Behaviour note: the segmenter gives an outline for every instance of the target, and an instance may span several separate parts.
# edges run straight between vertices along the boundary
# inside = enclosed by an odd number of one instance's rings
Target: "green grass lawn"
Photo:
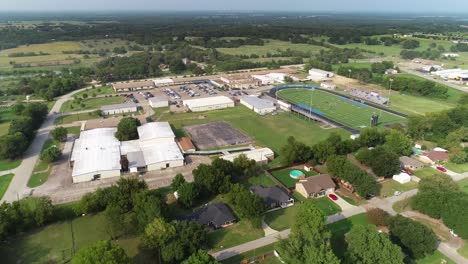
[[[75,126],[73,127],[67,127],[66,130],[67,128],[67,133],[70,134],[75,135],[79,135],[81,131],[81,127],[79,126]]]
[[[415,263],[418,264],[439,264],[443,263],[450,264],[455,264],[455,263],[442,253],[440,251],[436,250],[433,254],[422,259],[416,260]]]
[[[274,115],[261,116],[243,106],[237,106],[232,108],[210,111],[202,113],[184,113],[163,115],[160,121],[168,121],[172,126],[177,137],[186,136],[182,128],[190,125],[203,124],[215,121],[224,121],[232,125],[237,129],[255,140],[257,146],[265,146],[270,148],[274,151],[276,156],[278,156],[282,148],[287,142],[287,138],[292,135],[299,141],[304,143],[310,146],[327,138],[331,133],[336,132],[344,137],[348,137],[349,133],[341,129],[322,129],[318,124],[290,113],[285,112]],[[203,115],[203,120],[199,117]]]
[[[72,123],[78,121],[82,121],[87,120],[100,118],[100,116],[94,112],[90,112],[88,113],[83,113],[71,115],[67,115],[59,117],[55,120],[55,124],[59,125],[62,124],[67,124]]]
[[[392,208],[398,213],[405,212],[403,211],[411,210],[410,201],[411,203],[411,198],[406,198],[406,199],[399,201],[393,204]]]
[[[6,135],[8,132],[10,124],[10,122],[14,117],[14,115],[10,108],[0,108],[0,136]]]
[[[468,193],[468,178],[466,178],[462,180],[457,182],[463,192],[464,191],[466,193]]]
[[[391,105],[391,109],[402,112],[406,114],[413,115],[422,115],[426,113],[434,112],[438,112],[450,109],[456,105],[445,100],[439,100],[437,99],[411,95],[394,92],[390,96]]]
[[[379,123],[381,126],[386,124],[406,122],[404,118],[392,114],[369,106],[368,107],[359,105],[341,97],[330,94],[322,91],[305,89],[287,89],[278,92],[278,96],[296,104],[302,104],[309,108],[310,104],[317,111],[324,116],[341,123],[357,129],[369,126],[370,124],[370,119],[373,114],[380,114]]]
[[[312,54],[318,53],[321,49],[328,49],[323,47],[307,44],[293,44],[289,42],[277,40],[267,39],[265,45],[261,46],[253,45],[246,45],[235,48],[216,48],[219,52],[231,55],[248,55],[255,54],[260,56],[260,57],[264,56],[268,53],[275,54],[279,54],[278,50],[286,51],[288,49],[295,51],[305,52],[309,52]]]
[[[232,257],[225,260],[221,261],[222,264],[237,264],[241,263],[242,260],[265,254],[273,251],[275,248],[276,243],[271,244],[254,250],[243,253]],[[269,263],[270,264],[280,264],[279,260],[274,256],[270,257],[269,257],[263,261],[257,263],[265,264]]]
[[[413,171],[413,174],[421,179],[422,179],[435,175],[443,175],[441,172],[431,167],[426,167],[421,169]]]
[[[457,250],[459,254],[463,256],[468,259],[468,240],[464,240],[464,246]]]
[[[259,185],[265,187],[270,187],[276,185],[274,181],[267,175],[263,173],[263,174],[249,178],[245,184],[246,185],[249,187],[255,185]]]
[[[46,182],[50,174],[51,170],[51,165],[39,159],[37,163],[34,168],[33,173],[29,179],[27,185],[28,187],[32,188],[37,187],[41,185]],[[50,147],[53,146],[61,147],[61,143],[57,141],[52,139],[48,139],[44,144],[42,148],[41,152]]]
[[[73,102],[75,101],[68,101],[63,104],[60,110],[62,113],[78,111],[85,110],[98,109],[102,106],[104,105],[117,104],[123,103],[125,101],[125,97],[115,96],[113,97],[93,98],[87,99],[82,101],[83,105],[76,103]]]
[[[209,247],[211,248],[213,252],[219,251],[228,248],[250,241],[260,238],[264,236],[264,231],[260,228],[255,228],[247,221],[242,220],[234,225],[226,228],[219,229],[208,234]]]
[[[390,179],[378,184],[378,195],[381,197],[388,197],[393,196],[396,191],[405,192],[410,190],[415,189],[418,187],[418,183],[412,181],[408,183],[402,184],[399,183],[393,180]]]
[[[22,160],[0,160],[0,171],[11,170],[16,168],[21,164]]]
[[[312,176],[317,175],[317,173],[313,171],[308,172],[300,169],[288,168],[286,169],[280,170],[271,172],[272,175],[282,183],[289,188],[294,187],[295,187],[296,184],[298,180],[294,179],[290,177],[290,172],[293,170],[299,170],[303,172],[305,176]]]
[[[295,220],[295,216],[298,209],[300,205],[295,205],[290,207],[270,212],[265,215],[264,221],[272,228],[278,231],[281,231],[290,228],[293,224]],[[305,202],[310,202],[315,204],[318,208],[322,210],[325,215],[331,215],[340,212],[341,210],[336,204],[326,197],[315,199],[311,199]]]
[[[15,237],[7,244],[5,243],[0,245],[0,255],[3,256],[2,263],[67,263],[70,261],[72,254],[81,248],[92,244],[99,240],[105,240],[110,239],[107,228],[107,221],[102,213],[97,215],[90,215],[83,217],[76,218],[75,220],[56,223],[32,231]],[[139,239],[135,236],[120,239],[114,242],[122,246],[130,257],[135,258],[139,255],[138,247],[139,243]]]
[[[463,173],[468,172],[468,163],[459,164],[451,163],[453,162],[449,162],[444,165],[447,169],[448,169],[457,173]]]
[[[8,188],[9,185],[14,176],[14,174],[5,174],[7,175],[0,176],[0,199],[2,198]]]
[[[88,96],[88,98],[92,98],[94,94],[97,95],[104,95],[115,94],[115,92],[113,88],[109,86],[98,86],[100,87],[90,88],[89,88],[83,91],[77,93],[72,96],[75,98],[79,98],[83,96],[83,94],[87,94]]]

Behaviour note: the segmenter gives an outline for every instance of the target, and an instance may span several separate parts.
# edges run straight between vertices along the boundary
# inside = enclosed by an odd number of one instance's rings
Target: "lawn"
[[[72,254],[81,248],[92,244],[99,240],[105,240],[110,239],[107,228],[107,223],[103,214],[98,214],[77,218],[71,221],[67,221],[48,225],[44,227],[18,236],[8,243],[3,244],[0,248],[0,255],[3,256],[2,263],[66,263],[70,261]],[[133,258],[139,255],[138,248],[139,242],[138,237],[133,237],[123,238],[115,242],[123,247],[128,255]]]
[[[80,92],[73,95],[74,98],[79,98],[83,96],[83,94],[87,94],[88,96],[88,98],[93,97],[93,95],[104,95],[115,94],[115,92],[113,88],[109,86],[103,86],[101,87],[100,86],[93,88],[89,88],[85,90]]]
[[[458,248],[458,253],[468,259],[468,240],[464,240],[464,246],[459,249]]]
[[[402,184],[390,179],[378,184],[378,195],[381,197],[388,197],[393,196],[396,191],[405,192],[410,190],[415,189],[418,187],[418,183],[412,181],[408,183]]]
[[[74,103],[74,101],[68,101],[63,104],[60,110],[62,113],[78,111],[85,110],[98,109],[102,106],[104,105],[117,104],[123,103],[126,99],[123,97],[116,96],[114,97],[92,98],[88,99],[82,101],[82,104]]]
[[[298,180],[294,179],[290,177],[290,172],[293,170],[298,170],[298,169],[292,168],[288,168],[280,170],[271,172],[272,176],[274,177],[282,183],[289,188],[295,187],[296,184]],[[317,173],[313,171],[309,172],[302,170],[299,169],[299,170],[303,172],[305,176],[313,176],[317,174]]]
[[[406,199],[399,201],[393,204],[392,208],[398,213],[401,213],[405,211],[411,210],[410,201],[411,203],[411,198],[406,198]]]
[[[58,117],[55,121],[55,124],[67,124],[72,123],[78,121],[82,121],[87,120],[100,118],[100,117],[97,113],[93,112],[88,112],[90,113],[83,113],[71,115],[67,115]]]
[[[227,259],[223,261],[220,262],[223,264],[237,264],[241,263],[242,260],[250,258],[271,252],[275,249],[275,243],[259,248],[258,248],[254,250],[243,253]],[[257,263],[265,264],[269,263],[270,264],[280,264],[279,260],[275,257],[273,256],[262,261]]]
[[[408,114],[413,114],[422,115],[426,113],[434,112],[438,112],[450,109],[456,105],[445,100],[442,100],[424,97],[405,94],[401,93],[393,92],[390,97],[391,105],[391,109],[402,112]]]
[[[457,164],[450,162],[449,162],[443,166],[447,167],[446,168],[457,173],[463,173],[468,172],[468,163]]]
[[[213,252],[219,251],[228,248],[238,245],[242,244],[249,241],[255,240],[264,236],[264,231],[260,228],[255,228],[247,221],[242,220],[234,225],[226,228],[219,229],[208,234],[208,238],[209,248],[211,248]]]
[[[293,135],[297,140],[311,146],[327,138],[331,133],[336,132],[344,137],[348,137],[349,133],[340,129],[322,129],[318,124],[297,116],[291,113],[284,112],[274,115],[260,116],[242,105],[231,108],[200,113],[184,113],[163,115],[159,121],[168,121],[172,126],[177,137],[186,136],[182,128],[190,125],[203,124],[215,121],[224,121],[234,126],[234,127],[255,140],[257,146],[265,146],[271,148],[277,156],[281,152],[281,148],[286,144],[288,137]]]
[[[7,175],[0,176],[0,199],[2,198],[8,188],[9,185],[14,176],[13,174],[5,174]]]
[[[29,179],[27,185],[28,187],[32,188],[37,187],[41,185],[46,182],[50,174],[51,169],[50,164],[47,163],[39,159],[34,168],[33,173]],[[57,141],[52,139],[48,139],[44,144],[42,148],[41,152],[48,148],[52,146],[56,146],[61,147],[61,143]]]
[[[415,263],[418,264],[442,264],[440,263],[449,264],[455,264],[455,263],[442,253],[440,251],[436,250],[433,254],[422,259],[416,260]]]
[[[265,187],[270,187],[276,185],[274,181],[267,175],[263,173],[263,174],[249,178],[245,184],[246,185],[249,187],[255,185],[259,185]]]
[[[14,117],[14,115],[10,108],[0,108],[0,136],[5,135],[8,133],[10,122]]]
[[[278,96],[295,104],[303,105],[305,110],[309,111],[309,107],[312,106],[312,112],[327,117],[340,123],[351,127],[357,129],[369,126],[371,117],[374,114],[380,114],[379,125],[382,126],[388,124],[405,122],[404,118],[395,115],[378,109],[351,101],[342,97],[327,93],[322,91],[306,89],[287,89],[278,92]]]
[[[293,224],[295,220],[295,216],[298,209],[300,205],[295,205],[290,207],[270,212],[266,214],[264,220],[269,226],[275,230],[280,231],[290,228]],[[331,215],[340,212],[341,210],[336,204],[326,197],[315,199],[311,199],[307,201],[315,204],[318,208],[322,210],[325,215]]]
[[[468,193],[468,178],[466,178],[462,180],[457,182],[463,192],[464,191],[466,193]]]
[[[22,160],[0,160],[0,171],[11,170],[16,168],[21,164]]]
[[[435,169],[431,167],[426,167],[421,169],[413,171],[413,174],[421,179],[422,179],[435,175],[443,175],[442,173]]]
[[[289,42],[277,40],[267,39],[265,45],[261,46],[253,45],[247,45],[241,46],[237,48],[216,48],[219,52],[231,55],[248,55],[255,54],[261,57],[266,55],[267,53],[274,54],[279,54],[279,50],[285,51],[289,49],[293,51],[308,52],[312,54],[318,53],[321,49],[327,49],[323,47],[307,44],[293,44]]]
[[[66,130],[67,128],[67,133],[70,134],[75,135],[79,135],[81,131],[81,127],[79,126],[75,126],[73,127],[67,127]]]

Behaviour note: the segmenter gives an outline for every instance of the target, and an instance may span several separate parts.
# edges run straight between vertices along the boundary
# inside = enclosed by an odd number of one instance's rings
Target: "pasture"
[[[292,51],[306,52],[310,52],[312,54],[318,53],[322,49],[327,49],[323,47],[307,44],[293,44],[287,41],[273,40],[269,39],[265,40],[265,44],[263,46],[251,45],[247,45],[241,46],[237,48],[219,48],[217,49],[219,52],[231,55],[248,55],[255,54],[263,57],[267,55],[267,53],[274,54],[279,54],[279,50],[286,51],[288,48]],[[282,58],[285,59],[285,57]]]
[[[282,98],[295,104],[301,104],[306,106],[307,108],[312,107],[312,111],[345,125],[357,129],[364,128],[370,126],[371,115],[379,114],[379,126],[395,123],[400,123],[405,121],[405,119],[396,115],[365,105],[351,101],[345,98],[317,90],[298,89],[287,89],[278,92],[278,97]]]

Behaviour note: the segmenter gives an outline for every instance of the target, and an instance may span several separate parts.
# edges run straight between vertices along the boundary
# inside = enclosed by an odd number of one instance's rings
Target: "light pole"
[[[395,79],[391,78],[389,80],[389,86],[388,99],[387,104],[389,108],[390,105],[390,99],[392,84],[394,80]]]
[[[352,70],[350,69],[348,69],[349,74],[349,78],[351,78],[351,76]]]

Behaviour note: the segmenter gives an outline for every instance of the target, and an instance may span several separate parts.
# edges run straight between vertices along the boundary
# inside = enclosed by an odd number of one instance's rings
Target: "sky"
[[[0,0],[0,11],[107,11],[111,10],[120,11],[126,10],[161,11],[203,11],[207,10],[228,11],[291,11],[314,12],[378,12],[429,13],[434,14],[441,13],[468,13],[468,0],[354,0]]]

